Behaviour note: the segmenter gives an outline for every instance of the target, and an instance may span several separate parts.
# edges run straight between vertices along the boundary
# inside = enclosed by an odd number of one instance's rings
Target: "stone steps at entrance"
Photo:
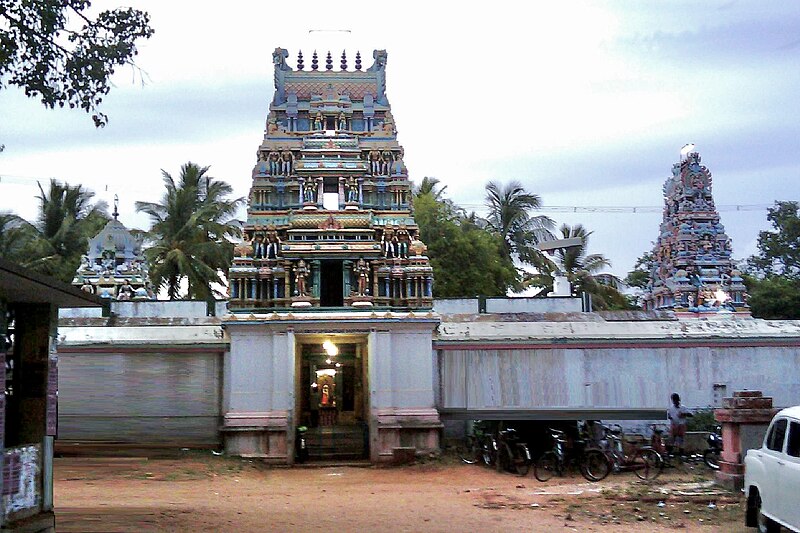
[[[366,425],[340,425],[324,427],[309,428],[306,434],[306,442],[310,461],[331,460],[363,459],[367,456]]]

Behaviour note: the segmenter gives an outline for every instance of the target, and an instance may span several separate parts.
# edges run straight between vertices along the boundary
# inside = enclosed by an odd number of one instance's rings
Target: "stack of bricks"
[[[733,397],[723,398],[723,408],[714,410],[716,420],[722,424],[722,431],[723,449],[720,462],[720,470],[716,472],[716,479],[717,483],[732,490],[738,490],[742,488],[744,483],[744,457],[748,449],[760,447],[769,424],[778,409],[773,408],[773,399],[769,397],[764,397],[761,391],[735,391]]]

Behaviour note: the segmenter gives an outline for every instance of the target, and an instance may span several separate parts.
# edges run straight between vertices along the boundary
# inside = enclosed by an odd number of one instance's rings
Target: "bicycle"
[[[550,428],[550,432],[553,443],[553,449],[544,453],[536,462],[534,466],[534,476],[538,481],[545,482],[555,475],[562,476],[571,464],[576,464],[580,472],[588,481],[595,482],[602,480],[608,475],[611,469],[611,464],[607,456],[598,448],[588,447],[585,440],[579,439],[574,442],[577,451],[571,457],[567,457],[566,450],[567,438],[563,431]]]
[[[651,447],[661,454],[664,461],[664,468],[673,468],[678,466],[672,462],[674,458],[683,463],[697,464],[702,463],[714,470],[720,469],[718,463],[721,446],[721,437],[716,433],[711,433],[707,438],[709,448],[702,453],[694,453],[681,456],[674,454],[674,448],[666,443],[668,441],[663,437],[669,427],[665,424],[651,424],[652,432],[651,441]]]
[[[480,422],[478,420],[473,427],[473,433],[465,436],[464,440],[457,448],[457,454],[462,461],[467,464],[475,464],[481,462],[488,466],[494,465],[497,452],[497,443],[495,438],[489,433],[484,430]]]
[[[522,476],[528,475],[531,465],[531,455],[526,443],[522,442],[517,435],[516,430],[512,428],[498,431],[496,466],[498,472],[502,470],[513,471]]]
[[[622,428],[617,424],[605,427],[608,446],[605,452],[615,471],[633,471],[641,480],[655,480],[663,470],[665,462],[661,454],[651,446],[638,446],[631,455],[625,453]]]

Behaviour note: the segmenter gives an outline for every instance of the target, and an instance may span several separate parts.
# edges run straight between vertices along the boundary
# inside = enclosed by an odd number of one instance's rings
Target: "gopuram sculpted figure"
[[[361,256],[355,266],[355,270],[358,280],[358,289],[357,294],[360,296],[364,296],[368,293],[369,272],[370,268],[368,263]]]
[[[346,117],[344,113],[340,113],[340,114],[338,118],[338,129],[341,130],[346,130],[347,128],[347,124]]]
[[[347,202],[352,203],[359,201],[359,196],[358,185],[354,177],[350,177],[348,181],[348,185]]]
[[[275,176],[280,174],[281,162],[279,152],[274,151],[269,154],[268,160],[269,166],[269,174]]]
[[[287,176],[291,174],[292,170],[293,157],[291,151],[284,151],[281,155],[281,164],[280,166],[281,174],[287,175]]]
[[[380,175],[381,169],[381,153],[377,150],[371,150],[369,153],[369,165],[370,171],[372,175]]]
[[[411,242],[411,238],[406,228],[404,227],[400,227],[397,232],[398,247],[397,251],[399,257],[408,258],[409,247]]]
[[[381,160],[381,175],[390,175],[391,168],[393,160],[393,154],[387,150],[382,153]]]
[[[306,203],[316,203],[316,190],[317,186],[315,180],[307,180],[304,186],[303,193],[304,198],[302,200]]]
[[[256,228],[253,241],[253,258],[263,258],[265,253],[264,234],[260,228]]]
[[[382,246],[384,257],[389,258],[393,258],[397,256],[397,239],[392,229],[388,228],[384,232],[382,236]]]
[[[308,274],[308,270],[306,264],[304,260],[300,259],[297,264],[295,268],[295,296],[306,296],[306,279]]]
[[[268,259],[276,259],[280,254],[280,248],[281,244],[277,232],[273,230],[269,232],[267,237],[268,241],[266,248],[266,253],[265,257]]]

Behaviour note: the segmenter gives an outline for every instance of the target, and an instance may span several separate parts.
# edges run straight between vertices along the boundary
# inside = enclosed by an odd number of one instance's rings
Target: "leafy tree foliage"
[[[105,202],[93,202],[94,194],[80,185],[74,186],[51,179],[47,191],[39,184],[40,194],[37,198],[39,202],[39,213],[33,225],[13,213],[0,213],[0,256],[35,271],[52,276],[65,282],[71,282],[88,245],[88,239],[98,233],[108,220]]]
[[[799,214],[800,206],[797,201],[777,201],[774,207],[768,210],[767,219],[772,223],[773,231],[763,231],[758,234],[758,253],[748,259],[748,275],[744,278],[750,295],[748,301],[753,315],[760,318],[775,319],[800,319],[800,218]]]
[[[227,273],[233,254],[233,244],[228,238],[242,235],[239,226],[232,218],[245,199],[226,199],[232,192],[232,187],[224,181],[217,180],[207,175],[209,167],[202,167],[190,162],[181,166],[181,173],[177,182],[168,172],[162,170],[166,191],[160,203],[136,202],[136,210],[149,214],[153,225],[147,236],[153,245],[145,251],[150,266],[149,273],[154,286],[159,290],[165,286],[169,299],[180,298],[180,283],[184,278],[188,283],[188,298],[209,300],[216,295],[211,285],[223,283],[220,272]]]
[[[625,279],[625,283],[630,286],[645,289],[650,281],[650,275],[654,266],[654,257],[652,252],[646,252],[638,258],[634,266],[634,269],[628,273]]]
[[[462,217],[445,201],[437,200],[433,193],[417,195],[414,201],[415,217],[420,229],[420,237],[428,247],[428,255],[435,273],[434,284],[434,297],[504,296],[516,280],[517,274],[513,263],[502,251],[502,242],[495,236],[474,223],[475,219]]]
[[[133,65],[132,59],[137,53],[135,41],[152,36],[148,14],[131,8],[119,8],[101,12],[93,19],[86,15],[91,6],[90,0],[0,0],[0,90],[9,84],[22,88],[28,97],[38,98],[47,108],[62,107],[79,108],[91,114],[97,127],[107,124],[107,116],[96,110],[111,87],[110,77],[118,65]]]
[[[35,235],[22,252],[21,264],[35,271],[50,275],[66,282],[71,281],[80,263],[81,256],[86,253],[89,238],[97,234],[109,219],[105,202],[93,203],[94,193],[78,185],[74,186],[51,179],[49,188],[45,190],[39,183],[40,195],[36,197],[39,201],[39,215],[34,225]]]
[[[800,218],[798,214],[800,207],[797,201],[778,201],[773,208],[768,209],[767,220],[771,222],[775,231],[760,231],[758,239],[758,254],[750,258],[748,262],[751,270],[760,277],[766,277],[776,275],[796,279],[800,278]]]
[[[761,279],[746,275],[745,282],[748,287],[749,296],[748,301],[753,316],[766,319],[800,319],[800,279],[774,275]]]
[[[9,212],[0,212],[0,257],[18,263],[23,262],[26,258],[25,253],[26,249],[36,237],[36,231],[34,227],[26,221],[17,215]]]

